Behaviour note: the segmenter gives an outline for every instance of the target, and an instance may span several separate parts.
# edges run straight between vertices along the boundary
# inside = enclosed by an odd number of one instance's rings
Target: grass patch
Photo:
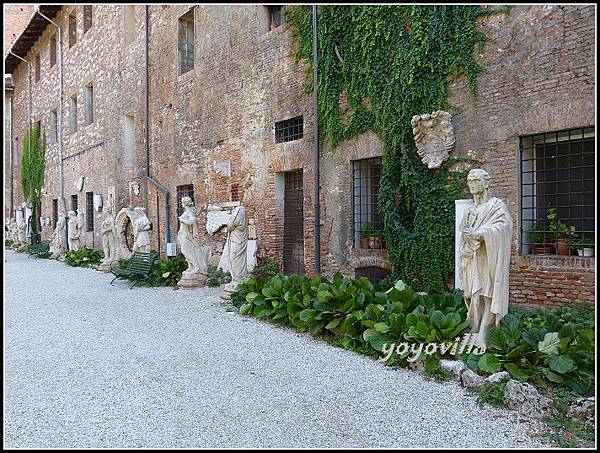
[[[482,408],[486,404],[496,407],[506,407],[504,401],[504,395],[506,384],[506,382],[498,384],[489,383],[485,382],[481,387],[478,392],[478,396],[476,402],[478,407]]]

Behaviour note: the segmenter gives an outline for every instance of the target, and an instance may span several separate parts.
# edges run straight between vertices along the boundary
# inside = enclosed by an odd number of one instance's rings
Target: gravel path
[[[55,261],[36,259],[9,251],[5,252],[5,448],[92,447],[451,447],[544,447],[536,433],[543,429],[539,423],[521,419],[516,412],[477,407],[474,398],[453,382],[435,383],[410,370],[388,368],[369,358],[316,341],[309,336],[237,314],[226,313],[218,298],[219,288],[176,290],[169,288],[129,288],[125,281],[109,286],[111,276],[89,269],[73,268]]]

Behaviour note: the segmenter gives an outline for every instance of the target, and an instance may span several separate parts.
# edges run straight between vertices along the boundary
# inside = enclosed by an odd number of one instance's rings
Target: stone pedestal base
[[[184,289],[190,289],[204,286],[207,280],[207,276],[202,274],[197,274],[187,275],[183,274],[181,279],[177,283],[178,287]]]
[[[225,288],[220,295],[220,298],[224,300],[229,300],[231,299],[231,295],[235,292],[235,289],[229,289]]]
[[[97,271],[102,272],[108,272],[110,269],[112,265],[117,263],[117,261],[104,261],[100,263],[97,268]]]

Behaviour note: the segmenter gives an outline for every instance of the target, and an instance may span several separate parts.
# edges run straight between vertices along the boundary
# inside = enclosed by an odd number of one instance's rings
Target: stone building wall
[[[17,38],[22,32],[27,24],[33,12],[33,5],[29,4],[3,4],[4,22],[4,54],[6,55],[8,51]]]
[[[532,6],[514,6],[508,14],[498,14],[479,20],[481,30],[490,38],[483,53],[477,55],[477,61],[487,70],[477,78],[479,99],[472,98],[463,78],[451,84],[451,103],[456,106],[453,119],[456,137],[456,153],[464,155],[471,149],[492,177],[491,193],[506,200],[514,225],[510,279],[511,301],[519,303],[561,305],[575,300],[593,303],[595,299],[594,284],[595,258],[520,255],[520,171],[519,136],[595,126],[595,7],[591,5],[536,5]]]
[[[92,27],[83,33],[83,6],[77,5],[64,7],[53,20],[63,28],[62,39],[64,101],[62,111],[64,189],[65,203],[59,202],[59,212],[71,210],[71,195],[78,195],[78,206],[86,211],[86,192],[102,195],[104,203],[110,185],[115,187],[117,210],[122,207],[143,202],[144,191],[135,199],[130,200],[129,180],[143,182],[145,159],[143,135],[144,100],[143,91],[144,58],[143,7],[136,6],[136,28],[135,41],[125,45],[122,6],[105,5],[93,6]],[[52,218],[52,200],[61,197],[60,172],[60,151],[57,143],[52,144],[49,139],[51,110],[60,111],[59,51],[57,45],[57,63],[50,68],[50,39],[58,30],[50,24],[24,58],[32,63],[36,55],[40,55],[40,79],[36,82],[35,71],[32,65],[32,123],[39,121],[47,136],[45,189],[47,194],[42,197],[42,216]],[[14,89],[14,111],[13,142],[16,153],[16,164],[22,157],[24,135],[27,129],[28,101],[27,65],[21,63],[13,73]],[[123,116],[127,113],[136,114],[136,154],[132,165],[127,165],[123,141]],[[94,212],[94,231],[89,233],[85,226],[81,242],[91,248],[101,248],[101,234],[102,212]],[[84,88],[93,83],[93,123],[85,125]],[[69,133],[69,99],[77,95],[77,132]],[[76,13],[77,42],[69,48],[68,29],[68,15]],[[15,206],[19,207],[24,200],[20,188],[20,165],[16,165],[14,173],[15,181]],[[43,239],[50,240],[54,224],[43,229]],[[80,176],[85,176],[83,190],[77,191],[75,184]]]

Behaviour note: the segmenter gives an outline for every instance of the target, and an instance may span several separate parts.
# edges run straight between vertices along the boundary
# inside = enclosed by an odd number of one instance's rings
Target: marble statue
[[[18,238],[17,225],[14,218],[9,218],[6,225],[7,229],[7,233],[6,234],[8,239],[10,239],[13,243],[17,243],[18,242]]]
[[[232,281],[226,285],[221,297],[223,299],[230,299],[237,286],[245,280],[248,276],[247,255],[248,233],[248,225],[245,207],[240,205],[233,209],[229,223],[227,224],[228,234],[226,244]]]
[[[178,287],[189,288],[204,286],[208,275],[208,262],[210,258],[211,251],[211,247],[202,244],[200,236],[200,229],[198,225],[197,210],[193,203],[191,198],[186,196],[181,199],[181,203],[185,211],[179,216],[180,226],[177,237],[181,252],[184,256],[188,264],[188,268],[182,273],[182,277],[178,283]]]
[[[102,244],[104,257],[97,269],[99,272],[107,272],[115,261],[117,261],[117,251],[115,219],[112,213],[108,212],[102,224],[101,230],[102,236]]]
[[[454,129],[451,123],[451,114],[444,111],[435,111],[430,114],[416,115],[412,117],[411,122],[413,129],[414,138],[418,153],[422,160],[430,169],[434,168],[438,168],[448,159],[449,155],[453,148],[455,143]]]
[[[66,241],[66,222],[64,214],[60,213],[58,217],[57,223],[53,233],[53,238],[51,244],[50,251],[52,254],[52,258],[58,258],[64,255],[67,246]]]
[[[20,246],[26,246],[27,244],[26,231],[27,226],[25,220],[22,218],[18,219],[17,220],[17,239],[16,243]]]
[[[474,169],[469,172],[467,179],[469,188],[474,200],[466,209],[459,229],[461,233],[460,246],[461,273],[465,302],[468,308],[467,318],[471,324],[471,332],[477,335],[477,346],[486,346],[487,332],[491,326],[498,326],[499,322],[508,313],[509,273],[513,222],[505,204],[501,199],[489,196],[488,191],[490,176],[484,169]]]
[[[136,219],[133,224],[134,237],[135,239],[132,249],[133,253],[137,251],[142,252],[150,252],[150,232],[151,224],[146,214],[145,208],[141,207],[136,207],[134,210],[136,214]]]
[[[81,227],[80,220],[74,211],[69,211],[68,216],[69,218],[67,226],[68,226],[68,246],[70,251],[76,251],[80,250],[81,246],[80,239],[81,231]]]

